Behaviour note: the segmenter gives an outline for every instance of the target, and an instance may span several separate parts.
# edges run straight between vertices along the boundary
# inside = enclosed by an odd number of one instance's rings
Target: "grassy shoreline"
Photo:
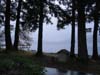
[[[43,71],[43,67],[40,65],[36,63],[28,56],[26,55],[30,53],[24,52],[19,52],[21,53],[17,52],[6,53],[2,52],[4,53],[0,53],[0,75],[44,75]]]
[[[17,51],[19,52],[15,52],[7,53],[9,54],[3,53],[1,51],[0,56],[0,62],[3,62],[1,61],[5,59],[8,61],[5,61],[5,64],[3,64],[4,65],[8,63],[9,61],[9,63],[13,61],[11,60],[14,60],[15,64],[15,68],[16,66],[16,62],[15,61],[24,62],[22,63],[26,62],[24,63],[28,64],[27,67],[29,66],[28,65],[33,64],[34,62],[34,64],[38,64],[42,66],[43,67],[48,67],[62,69],[71,70],[87,73],[91,73],[100,74],[100,60],[96,61],[90,59],[89,61],[88,59],[88,63],[79,62],[78,59],[74,58],[76,59],[69,59],[68,61],[64,62],[59,62],[55,60],[53,60],[56,54],[57,53],[44,53],[44,56],[40,57],[36,57],[34,53],[27,51]],[[11,64],[7,65],[10,66],[11,66]],[[0,70],[2,69],[1,67]],[[2,63],[1,65],[2,67]],[[39,70],[38,68],[37,70]],[[9,75],[8,73],[7,75]],[[32,75],[31,73],[30,75]],[[12,67],[13,69],[13,66]]]

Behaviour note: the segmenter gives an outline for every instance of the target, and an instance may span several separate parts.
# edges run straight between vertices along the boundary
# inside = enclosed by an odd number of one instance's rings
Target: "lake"
[[[66,26],[65,29],[57,30],[56,25],[52,26],[54,25],[44,25],[43,38],[43,51],[46,52],[51,52],[52,53],[53,52],[54,53],[62,49],[65,49],[70,50],[71,35],[71,25]],[[92,32],[88,32],[86,33],[87,37],[87,41],[88,53],[90,55],[92,55],[92,45],[93,37],[92,39],[93,35],[93,23],[90,23],[86,25],[86,28],[92,28],[91,31]],[[37,40],[38,36],[38,29],[37,31],[31,34],[33,38],[33,40],[31,48],[32,50],[36,50],[37,48],[37,42],[38,38]],[[75,33],[76,31],[75,35],[76,33],[75,38],[75,53],[77,53],[77,25],[75,28]],[[98,52],[100,55],[100,39],[99,30],[98,33]]]
[[[55,18],[50,19],[52,20],[53,24],[54,25],[48,24],[46,26],[45,22],[44,25],[43,30],[44,28],[43,33],[43,51],[46,52],[54,53],[57,52],[62,49],[66,49],[66,50],[70,51],[71,34],[71,25],[66,25],[65,29],[57,30],[56,24],[57,26],[57,19]],[[91,32],[87,32],[86,34],[87,36],[87,40],[88,54],[91,55],[92,55],[92,45],[93,37],[92,39],[93,35],[93,29],[94,25],[92,21],[91,23],[86,23],[86,28],[92,28]],[[37,50],[37,46],[38,34],[38,30],[35,32],[33,32],[29,33],[29,35],[33,40],[32,42],[31,40],[31,45],[32,43],[30,50]],[[75,28],[75,53],[77,53],[77,25]],[[100,34],[98,30],[98,52],[100,56]],[[14,31],[16,30],[12,31],[11,30],[12,42],[14,42],[14,34],[15,36]],[[10,22],[13,24],[15,24],[15,22]],[[3,27],[2,29],[4,29]],[[15,29],[15,26],[14,27]]]
[[[66,26],[65,29],[57,30],[56,25],[57,24],[53,25],[46,25],[44,24],[43,39],[43,51],[46,52],[53,52],[54,53],[62,49],[65,49],[70,50],[71,35],[71,25]],[[86,28],[92,28],[91,32],[87,32],[86,35],[87,35],[87,39],[88,53],[90,55],[92,55],[92,45],[93,37],[92,39],[93,35],[93,23],[88,23],[86,26]],[[37,40],[38,36],[37,38],[38,34],[38,29],[37,31],[31,34],[31,35],[33,38],[33,40],[31,48],[32,50],[36,50],[37,48]],[[75,36],[75,43],[76,41],[75,46],[75,53],[77,53],[77,25],[75,28],[76,35]],[[100,55],[100,36],[98,31],[98,51]]]

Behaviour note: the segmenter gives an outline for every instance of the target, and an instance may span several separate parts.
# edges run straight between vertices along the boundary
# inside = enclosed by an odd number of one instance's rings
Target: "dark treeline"
[[[99,5],[100,1],[98,0],[62,0],[0,0],[0,27],[4,26],[5,29],[4,30],[5,37],[6,51],[16,51],[20,48],[18,48],[19,44],[19,38],[22,31],[28,31],[32,32],[36,30],[37,29],[39,29],[38,34],[38,44],[37,51],[36,55],[40,56],[43,55],[42,45],[43,31],[43,24],[44,22],[48,24],[49,23],[51,23],[52,25],[51,19],[52,17],[56,17],[58,20],[57,26],[59,28],[57,29],[64,28],[65,25],[71,24],[72,28],[71,32],[71,40],[70,55],[71,57],[75,57],[75,25],[79,26],[78,27],[78,56],[80,59],[87,60],[88,58],[88,53],[86,35],[86,23],[89,22],[94,22],[93,40],[93,51],[92,58],[94,59],[98,59],[98,55],[97,38],[97,34],[99,23],[100,7]],[[14,44],[12,44],[11,35],[11,21],[16,21],[15,28]],[[65,10],[64,8],[63,10],[62,7],[60,5],[66,6]],[[25,39],[26,38],[28,40],[27,36],[23,38]],[[56,4],[58,1],[58,5]],[[49,15],[51,16],[48,16]]]

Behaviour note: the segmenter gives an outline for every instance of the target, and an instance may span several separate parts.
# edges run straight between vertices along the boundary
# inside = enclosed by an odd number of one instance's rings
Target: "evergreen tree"
[[[71,47],[70,51],[71,49],[70,56],[73,57],[75,56],[74,50],[75,52],[75,15],[76,17],[75,12],[76,8],[75,4],[75,0],[72,0],[72,25],[71,38]]]
[[[97,36],[98,32],[97,34],[99,23],[99,16],[100,6],[99,8],[100,4],[99,6],[100,1],[98,0],[96,0],[96,4],[94,12],[94,25],[93,38],[93,53],[92,58],[94,59],[98,59],[98,47],[97,40]]]
[[[12,50],[12,43],[11,39],[10,26],[10,7],[11,1],[10,0],[6,0],[6,5],[5,18],[5,36],[6,48],[7,52],[8,51]]]
[[[20,19],[21,7],[22,0],[19,0],[18,4],[17,13],[16,26],[15,31],[15,35],[14,48],[16,50],[18,50],[19,36],[20,28],[19,24],[20,26]]]
[[[86,37],[85,24],[86,20],[85,13],[85,7],[86,3],[85,5],[85,0],[76,0],[78,1],[77,4],[78,18],[78,56],[80,59],[87,60],[88,58],[87,45],[86,41]]]

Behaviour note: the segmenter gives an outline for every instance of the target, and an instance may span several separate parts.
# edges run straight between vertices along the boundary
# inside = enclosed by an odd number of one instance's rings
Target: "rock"
[[[68,60],[69,56],[69,51],[65,50],[67,49],[63,49],[57,52],[57,60],[60,62],[66,62]]]
[[[69,51],[65,49],[62,49],[56,53],[59,54],[65,54],[69,55],[71,53]]]

